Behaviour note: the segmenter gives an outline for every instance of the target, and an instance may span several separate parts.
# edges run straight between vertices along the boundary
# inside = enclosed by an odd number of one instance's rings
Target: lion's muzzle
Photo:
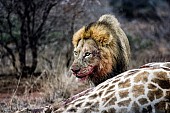
[[[73,73],[73,74],[77,74],[80,70],[81,68],[77,65],[72,65],[71,69]]]
[[[88,65],[90,66],[84,67],[82,67],[76,64],[73,64],[71,68],[71,69],[73,73],[73,76],[74,74],[77,78],[81,79],[85,79],[90,75],[92,74],[94,70],[94,66]]]

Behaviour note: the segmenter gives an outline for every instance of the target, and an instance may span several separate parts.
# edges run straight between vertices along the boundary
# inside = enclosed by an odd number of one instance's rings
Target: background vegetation
[[[130,42],[132,54],[132,59],[129,68],[137,68],[141,65],[149,62],[160,61],[170,61],[170,17],[169,12],[170,8],[170,4],[169,0],[142,0],[138,1],[132,0],[81,0],[29,0],[0,0],[0,112],[12,112],[17,109],[21,109],[25,107],[35,108],[47,105],[51,103],[58,102],[69,97],[74,94],[79,92],[89,87],[87,83],[79,83],[69,72],[69,67],[72,62],[72,48],[71,39],[74,32],[84,25],[97,20],[101,15],[106,13],[113,14],[117,17]]]

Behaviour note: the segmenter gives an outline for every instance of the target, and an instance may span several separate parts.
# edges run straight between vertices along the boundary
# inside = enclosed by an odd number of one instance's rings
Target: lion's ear
[[[98,42],[99,42],[101,46],[105,46],[109,45],[113,38],[111,34],[107,32],[107,33],[101,35],[101,37],[99,37]]]
[[[112,37],[111,33],[107,33],[107,39],[106,46],[107,44],[108,46],[113,39],[113,35]]]
[[[96,41],[100,46],[105,46],[105,45],[110,43],[113,38],[111,34],[106,28],[102,26],[97,24],[97,25],[91,27],[88,31],[89,33],[90,31],[90,37]]]

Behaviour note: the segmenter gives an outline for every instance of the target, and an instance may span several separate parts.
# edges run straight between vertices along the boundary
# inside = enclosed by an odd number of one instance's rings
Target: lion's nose
[[[71,70],[76,74],[80,71],[80,67],[76,66],[72,66]]]

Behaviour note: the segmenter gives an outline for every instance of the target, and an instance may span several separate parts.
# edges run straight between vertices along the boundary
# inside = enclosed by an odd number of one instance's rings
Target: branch
[[[13,26],[11,21],[10,18],[11,11],[9,11],[7,17],[6,18],[8,23],[9,29],[9,34],[11,38],[12,38],[15,43],[17,48],[18,48],[18,43],[16,37],[13,35],[12,30],[12,26]]]
[[[55,3],[50,3],[45,7],[45,11],[43,12],[42,21],[40,25],[36,31],[35,33],[37,34],[38,32],[38,35],[41,34],[42,29],[46,22],[48,16],[52,8],[58,3],[60,2],[53,2]],[[34,35],[35,35],[35,34],[34,33]],[[37,35],[36,34],[36,36],[37,36]]]
[[[13,42],[15,43],[17,48],[18,48],[18,44],[17,39],[13,34],[12,32],[13,28],[12,30],[13,26],[13,22],[11,22],[11,15],[14,10],[13,11],[13,6],[12,1],[8,2],[10,1],[1,0],[0,3],[1,3],[3,8],[5,8],[2,10],[6,13],[3,14],[8,14],[6,15],[8,16],[4,15],[3,18],[6,19],[7,23],[4,24],[3,27],[4,28],[8,27],[7,28],[6,30],[5,28],[3,32],[9,34],[11,41],[15,41]]]
[[[15,55],[13,53],[11,48],[10,48],[5,44],[1,41],[0,42],[0,46],[1,44],[3,48],[4,47],[11,57],[12,59],[12,64],[16,71],[17,73],[18,71],[18,70],[15,63],[16,63]]]

